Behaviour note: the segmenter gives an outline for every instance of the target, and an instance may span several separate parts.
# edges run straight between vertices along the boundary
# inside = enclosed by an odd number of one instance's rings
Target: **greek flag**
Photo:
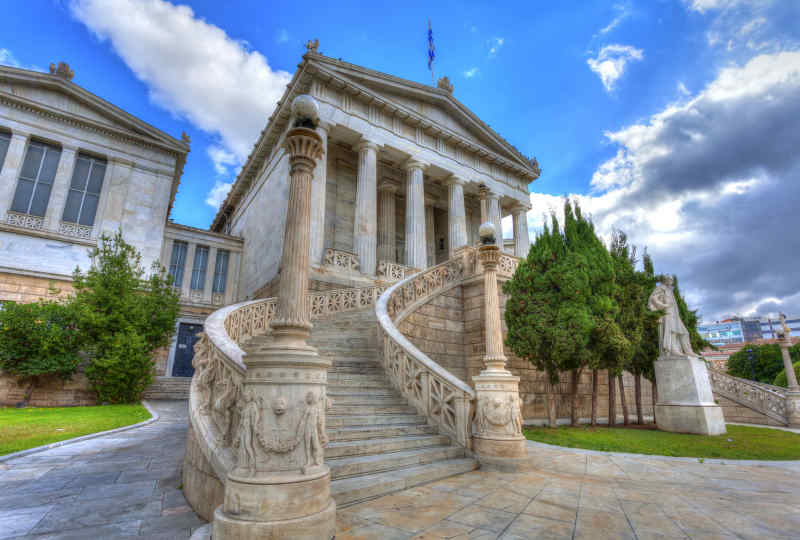
[[[434,46],[433,35],[430,20],[429,18],[428,39],[428,69],[431,70],[433,69],[433,62],[435,58],[435,50]]]

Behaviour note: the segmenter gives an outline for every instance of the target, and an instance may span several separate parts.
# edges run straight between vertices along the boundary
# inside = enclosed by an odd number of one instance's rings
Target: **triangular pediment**
[[[30,71],[0,66],[0,96],[52,113],[58,114],[121,134],[133,137],[141,141],[163,146],[179,151],[188,151],[188,147],[182,142],[172,137],[80,87],[59,77]]]
[[[529,166],[528,160],[448,92],[428,86],[401,79],[368,69],[338,62],[326,62],[327,58],[317,64],[318,69],[367,93],[377,100],[420,116],[432,125],[457,135],[476,145],[486,149],[522,167]]]

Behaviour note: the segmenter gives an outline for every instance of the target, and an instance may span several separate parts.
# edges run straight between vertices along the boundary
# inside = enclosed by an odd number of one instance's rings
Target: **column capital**
[[[62,152],[72,152],[74,153],[78,151],[78,147],[76,145],[66,144],[62,144],[61,146]]]
[[[11,132],[11,136],[12,140],[15,139],[21,139],[26,140],[31,137],[31,133],[29,132],[17,129],[12,129]]]
[[[329,122],[325,121],[320,121],[318,124],[317,129],[320,130],[324,131],[327,135],[333,127],[333,124]]]
[[[510,210],[513,215],[518,215],[524,213],[526,213],[532,209],[532,205],[526,205],[521,202],[519,202],[510,208]]]
[[[403,168],[407,171],[419,170],[422,171],[429,166],[429,164],[420,160],[413,158],[411,158],[403,164]]]
[[[458,185],[462,186],[466,184],[467,180],[455,174],[451,174],[450,176],[445,179],[443,183],[448,186],[451,185]]]
[[[355,145],[356,150],[360,152],[367,149],[370,149],[377,152],[379,148],[379,144],[371,140],[365,138],[361,138]]]
[[[397,191],[399,187],[399,183],[395,180],[391,178],[384,178],[379,182],[377,187],[378,191],[388,191],[393,193]]]
[[[427,206],[435,207],[439,201],[438,200],[438,199],[434,197],[429,195],[425,195],[424,200],[424,204],[427,208]]]
[[[492,199],[499,200],[499,195],[484,184],[480,184],[479,188],[479,192],[481,200],[487,200]]]

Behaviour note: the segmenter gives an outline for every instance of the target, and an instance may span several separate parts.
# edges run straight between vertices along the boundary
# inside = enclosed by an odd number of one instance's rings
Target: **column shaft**
[[[72,176],[75,164],[77,148],[71,147],[62,147],[61,153],[50,197],[46,211],[45,219],[46,227],[51,230],[58,230],[62,218],[67,197],[72,180]]]
[[[502,331],[500,316],[497,280],[497,265],[499,258],[499,251],[490,246],[481,248],[480,259],[484,267],[485,320],[486,336],[486,353],[484,361],[487,370],[494,371],[505,371],[506,356],[504,356]]]
[[[427,268],[426,237],[423,170],[421,163],[412,161],[407,165],[406,200],[406,265],[419,269]]]
[[[494,226],[496,233],[496,244],[502,251],[504,248],[503,243],[502,226],[499,199],[497,195],[493,193],[491,193],[488,199],[488,219]]]
[[[379,214],[378,233],[378,261],[396,262],[395,247],[396,230],[395,221],[396,217],[395,188],[393,184],[385,184],[380,187],[378,195]]]
[[[455,177],[451,177],[448,182],[448,241],[449,257],[452,258],[456,250],[466,245],[467,241],[466,214],[464,200],[463,181]]]
[[[310,265],[315,266],[321,266],[324,249],[326,201],[327,163],[327,148],[329,124],[322,124],[316,130],[322,141],[322,156],[314,171],[311,190],[310,245]]]
[[[359,260],[361,272],[368,275],[376,275],[377,245],[377,147],[373,142],[363,141],[359,144],[358,151],[359,155],[358,168],[356,202],[354,226],[354,250]]]
[[[212,301],[214,275],[216,267],[217,247],[211,246],[209,248],[208,260],[206,267],[206,273],[202,298],[204,303],[210,304]]]
[[[530,248],[530,238],[528,230],[527,217],[527,208],[523,207],[515,208],[513,215],[513,225],[515,245],[515,255],[522,258],[526,257]]]
[[[436,263],[436,251],[435,228],[435,219],[434,206],[431,204],[426,204],[425,209],[425,220],[426,242],[427,262],[428,266],[434,266]]]
[[[4,162],[1,164],[0,175],[0,220],[6,221],[6,211],[10,208],[17,185],[20,172],[24,157],[26,143],[28,138],[28,134],[15,131],[12,134],[11,139]]]

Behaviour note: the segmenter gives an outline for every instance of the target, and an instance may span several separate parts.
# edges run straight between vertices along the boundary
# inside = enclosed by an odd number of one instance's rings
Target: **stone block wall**
[[[777,426],[785,426],[785,424],[778,422],[767,416],[749,408],[743,406],[725,397],[715,394],[715,400],[722,408],[724,417],[726,422],[735,422],[742,423],[759,424]]]
[[[61,296],[67,295],[73,292],[71,281],[58,280],[12,273],[0,273],[0,301],[12,301],[25,303],[32,302],[42,299],[55,299]],[[50,289],[54,287],[59,290],[59,293],[53,295]]]
[[[79,373],[67,382],[57,378],[50,379],[42,383],[35,388],[29,402],[29,406],[36,407],[58,407],[96,405],[95,394],[89,388],[89,381],[83,373]],[[0,405],[12,407],[23,400],[27,386],[18,384],[15,378],[7,375],[0,375]]]

